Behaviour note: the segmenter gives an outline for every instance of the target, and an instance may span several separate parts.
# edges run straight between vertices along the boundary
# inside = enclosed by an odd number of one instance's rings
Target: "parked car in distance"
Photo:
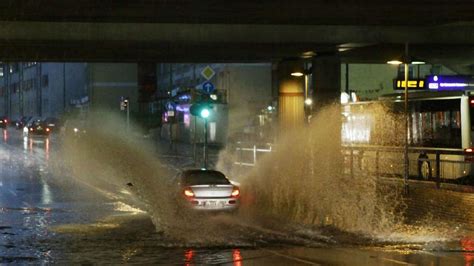
[[[8,117],[3,116],[1,117],[0,118],[0,128],[6,129],[8,126],[8,122],[9,122],[7,118]]]
[[[179,208],[184,208],[184,210],[205,211],[234,211],[238,210],[240,203],[240,188],[234,184],[221,172],[215,170],[201,169],[193,169],[181,172],[177,177],[177,199]]]
[[[31,116],[24,116],[22,117],[17,120],[16,119],[15,125],[16,129],[21,130],[25,129],[24,128],[32,118]]]
[[[32,121],[31,121],[26,128],[27,128],[28,136],[35,136],[33,135],[40,136],[47,136],[51,133],[51,129],[49,128],[45,122],[40,119],[36,119]]]
[[[48,117],[43,121],[45,122],[47,127],[50,128],[51,132],[56,132],[60,130],[61,124],[59,119],[55,117]]]

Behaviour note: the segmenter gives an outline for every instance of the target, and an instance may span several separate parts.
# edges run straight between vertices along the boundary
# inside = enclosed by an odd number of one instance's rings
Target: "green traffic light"
[[[210,114],[210,111],[206,108],[205,108],[201,110],[200,115],[202,118],[208,118]]]

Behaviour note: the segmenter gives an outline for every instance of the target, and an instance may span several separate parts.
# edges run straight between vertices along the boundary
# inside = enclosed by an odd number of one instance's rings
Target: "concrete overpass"
[[[403,52],[403,43],[410,42],[410,54],[431,62],[451,65],[462,72],[471,72],[474,59],[474,5],[471,0],[399,1],[354,0],[350,1],[303,0],[289,1],[271,0],[254,1],[244,0],[229,2],[210,0],[195,1],[191,0],[145,0],[137,1],[115,0],[75,0],[10,0],[0,2],[0,58],[4,61],[91,61],[126,62],[130,61],[163,62],[229,62],[277,61],[287,58],[310,57],[314,55],[339,55],[344,62],[383,62]]]
[[[401,0],[395,1],[363,0],[260,0],[219,1],[215,0],[139,0],[135,1],[121,0],[9,0],[0,2],[0,61],[76,61],[99,62],[254,62],[259,61],[278,62],[279,104],[280,122],[290,128],[303,121],[303,97],[301,81],[289,76],[290,71],[302,66],[302,60],[312,60],[313,75],[319,81],[310,87],[321,102],[337,99],[340,92],[340,64],[362,62],[383,63],[403,54],[405,43],[409,43],[409,54],[430,63],[443,64],[461,74],[474,74],[474,5],[472,0]]]

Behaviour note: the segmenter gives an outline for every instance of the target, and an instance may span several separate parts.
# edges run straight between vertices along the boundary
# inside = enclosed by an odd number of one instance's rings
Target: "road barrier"
[[[236,160],[234,164],[242,166],[252,167],[256,165],[258,158],[263,154],[270,153],[274,150],[272,144],[268,143],[261,145],[254,144],[252,145],[246,144],[248,143],[237,142],[237,145],[235,149],[236,153]]]
[[[465,184],[474,184],[474,178],[470,178],[471,170],[473,163],[470,155],[461,149],[443,149],[429,148],[409,147],[409,178],[436,182],[438,189],[443,182]],[[353,177],[357,174],[374,175],[378,177],[402,177],[404,166],[404,147],[375,146],[342,146],[342,154],[344,158],[344,173]],[[235,146],[234,164],[243,167],[254,167],[261,156],[275,151],[275,146],[270,143],[260,144],[237,142]]]
[[[468,154],[461,149],[443,149],[429,148],[409,147],[409,174],[411,179],[418,179],[436,182],[438,189],[441,182],[456,182],[465,184],[474,183],[470,178],[472,162],[470,160]],[[377,176],[394,176],[399,177],[403,176],[404,162],[404,152],[403,147],[359,146],[343,146],[342,152],[344,157],[345,167],[345,173],[354,176],[358,171]]]

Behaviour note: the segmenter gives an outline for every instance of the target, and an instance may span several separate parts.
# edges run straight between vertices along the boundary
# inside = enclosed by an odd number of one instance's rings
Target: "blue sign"
[[[170,111],[174,110],[174,106],[173,103],[169,102],[166,104],[166,108],[169,112]]]
[[[207,81],[202,84],[202,89],[205,93],[210,94],[215,90],[215,88],[213,84],[211,82]]]
[[[465,90],[474,89],[474,78],[470,76],[455,75],[451,76],[435,75],[427,76],[428,89],[432,90],[445,91],[457,91],[455,90],[461,91]]]

